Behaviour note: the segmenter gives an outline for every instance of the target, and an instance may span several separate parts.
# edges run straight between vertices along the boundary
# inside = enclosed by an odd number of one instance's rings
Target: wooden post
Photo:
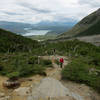
[[[40,64],[40,56],[38,56],[38,64]]]

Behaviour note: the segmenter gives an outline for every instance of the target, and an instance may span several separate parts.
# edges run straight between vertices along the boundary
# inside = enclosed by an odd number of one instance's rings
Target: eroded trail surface
[[[21,87],[20,87],[17,89],[11,91],[13,92],[9,93],[7,94],[10,95],[10,98],[6,99],[0,99],[1,100],[100,100],[100,94],[98,94],[90,88],[87,86],[83,84],[80,84],[74,83],[70,81],[65,81],[61,80],[61,70],[62,70],[59,65],[58,66],[55,62],[56,58],[58,60],[63,56],[59,56],[55,55],[57,56],[43,56],[40,58],[45,59],[49,59],[51,60],[53,64],[53,68],[49,68],[46,70],[47,76],[45,77],[38,75],[28,78],[24,78],[20,80],[22,81]],[[64,66],[68,64],[68,61],[67,57],[63,57],[64,59]]]

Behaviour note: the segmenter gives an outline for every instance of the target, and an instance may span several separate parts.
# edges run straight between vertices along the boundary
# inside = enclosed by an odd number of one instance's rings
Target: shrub
[[[1,75],[4,75],[10,77],[8,78],[13,78],[14,76],[14,78],[18,76],[19,77],[25,77],[36,74],[40,74],[40,73],[45,75],[45,68],[43,67],[47,66],[45,64],[49,64],[47,65],[51,64],[49,62],[44,64],[44,66],[42,63],[41,65],[39,64],[38,66],[37,62],[38,64],[38,58],[37,56],[33,56],[29,54],[25,53],[25,54],[19,53],[10,55],[8,54],[9,55],[4,55],[1,57],[0,58],[0,62],[1,68],[3,64],[3,68],[0,72]]]
[[[100,66],[100,53],[96,53],[93,55],[93,59],[91,63],[92,63],[97,66]]]
[[[33,68],[33,72],[34,74],[38,74],[42,75],[46,74],[45,71],[45,67],[44,67],[40,65],[35,65]]]
[[[8,76],[10,80],[13,80],[19,77],[19,72],[13,72],[6,75]]]
[[[55,63],[58,65],[61,63],[57,60],[55,60]]]
[[[82,62],[76,62],[79,60],[75,61],[77,60],[73,61],[66,66],[62,71],[62,78],[67,79],[69,79],[79,81],[81,82],[82,81],[81,77],[82,78],[86,76],[87,73],[88,75],[89,67],[88,69],[87,64],[85,64]]]
[[[42,64],[42,66],[47,67],[52,67],[52,62],[49,60],[45,60],[41,59],[40,64]]]
[[[92,87],[98,91],[100,92],[100,77],[98,73],[95,71],[97,70],[95,66],[91,65],[89,65],[89,64],[84,61],[86,60],[81,60],[84,58],[80,59],[82,58],[79,58],[72,60],[72,62],[67,65],[62,71],[62,79],[67,79],[77,82],[84,83]],[[90,73],[91,68],[95,69]]]
[[[33,56],[29,58],[28,63],[29,64],[38,64],[38,57],[37,56]]]
[[[0,62],[0,71],[4,70],[3,69],[3,66]]]

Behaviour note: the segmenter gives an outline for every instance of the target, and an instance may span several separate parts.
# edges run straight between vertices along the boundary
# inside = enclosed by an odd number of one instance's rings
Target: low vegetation
[[[40,43],[36,41],[17,35],[14,34],[10,32],[3,30],[0,29],[0,75],[3,75],[8,77],[11,79],[22,77],[27,77],[33,75],[39,74],[42,75],[46,75],[45,70],[46,68],[51,67],[52,67],[52,64],[50,60],[44,60],[39,57],[38,56],[58,54],[58,55],[67,56],[70,58],[70,62],[69,63],[62,71],[62,79],[68,79],[77,82],[83,83],[88,85],[92,87],[98,91],[99,93],[100,91],[100,47],[98,47],[89,43],[87,43],[77,40],[73,40],[61,42],[54,43],[42,42]],[[56,61],[57,64],[60,64],[58,63],[60,62]],[[55,53],[54,51],[55,49]]]
[[[32,36],[28,36],[28,38],[31,38],[33,40],[38,40],[42,41],[50,39],[54,39],[58,36],[56,34],[52,34],[50,35],[40,35]]]
[[[5,53],[9,52],[7,53],[11,52],[13,53],[14,52],[31,52],[33,49],[38,47],[39,45],[39,43],[37,41],[26,38],[19,35],[17,35],[11,32],[0,29],[0,52]]]
[[[69,51],[72,52],[73,55],[71,57],[70,55],[71,61],[62,71],[62,79],[66,80],[70,79],[69,80],[77,82],[86,84],[92,87],[99,92],[100,92],[100,47],[97,47],[91,44],[87,43],[80,43],[82,42],[78,43],[81,45],[78,47],[77,48],[75,51],[75,52]],[[74,51],[74,49],[72,50]]]
[[[77,40],[72,40],[63,42],[51,43],[46,43],[44,48],[42,49],[47,50],[48,54],[48,55],[52,55],[53,48],[54,49],[55,49],[57,54],[64,55],[65,57],[65,55],[73,57],[71,56],[85,56],[89,55],[93,54],[91,55],[95,54],[95,53],[100,51],[100,48],[96,46],[91,44],[92,43],[87,43]]]
[[[51,61],[47,60],[39,59],[40,61],[40,63],[38,63],[38,57],[36,56],[32,56],[30,53],[30,55],[25,53],[21,54],[20,52],[19,54],[15,55],[17,54],[13,54],[9,55],[11,54],[7,55],[9,54],[5,55],[7,54],[3,55],[5,54],[0,55],[0,74],[3,75],[10,77],[8,78],[21,77],[26,77],[32,75],[38,74],[45,75],[45,69],[48,67],[52,67],[52,65]]]

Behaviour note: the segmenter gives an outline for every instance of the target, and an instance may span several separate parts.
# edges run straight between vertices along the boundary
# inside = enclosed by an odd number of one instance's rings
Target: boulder
[[[0,98],[5,96],[5,94],[4,93],[0,93]]]
[[[14,88],[20,86],[20,82],[18,81],[12,81],[6,80],[8,81],[3,82],[3,86],[9,88]]]
[[[28,87],[21,87],[19,88],[14,90],[14,94],[16,94],[18,96],[28,96],[26,95],[30,94],[30,88]]]

